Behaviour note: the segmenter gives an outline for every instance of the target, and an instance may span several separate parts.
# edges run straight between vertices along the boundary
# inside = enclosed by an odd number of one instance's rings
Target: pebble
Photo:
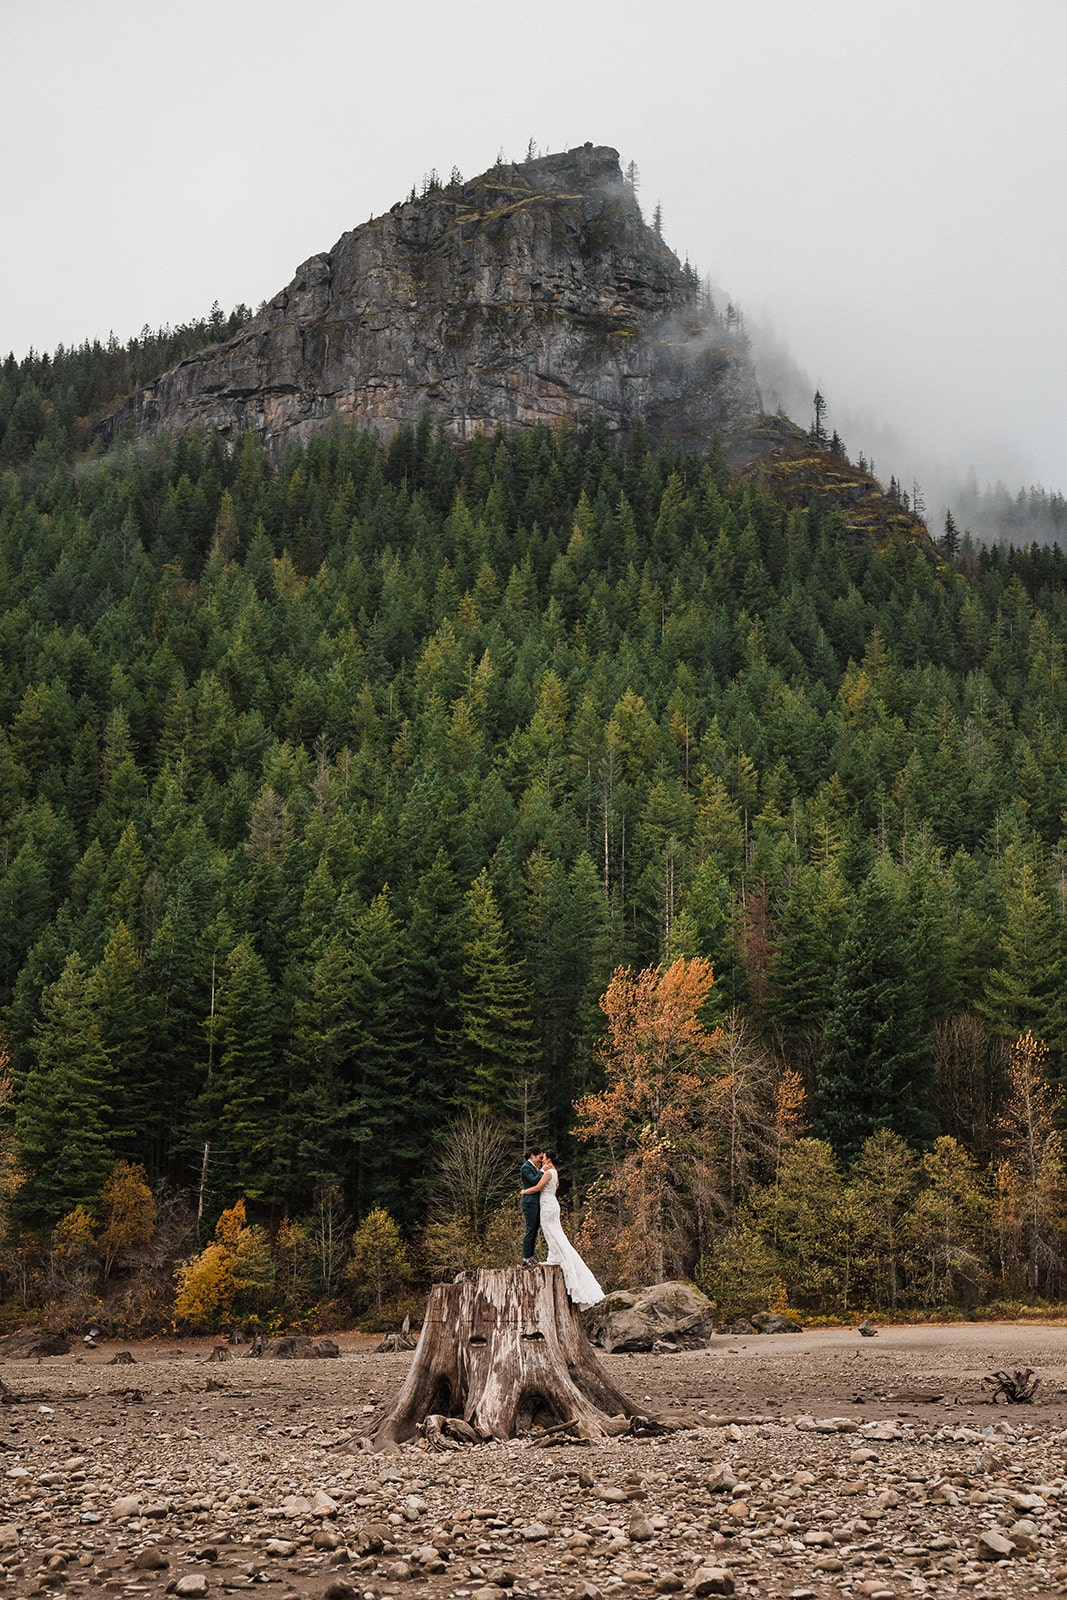
[[[994,1530],[985,1530],[977,1536],[976,1552],[980,1560],[989,1561],[1004,1559],[1013,1556],[1016,1547],[1012,1540]]]
[[[206,1575],[198,1573],[193,1573],[180,1578],[175,1585],[174,1592],[178,1597],[185,1597],[185,1600],[195,1600],[208,1594],[209,1590],[209,1584]]]
[[[933,1600],[985,1586],[1004,1600],[1023,1600],[1067,1580],[1067,1459],[1053,1419],[1040,1416],[1014,1430],[953,1428],[928,1411],[872,1421],[835,1414],[858,1381],[842,1355],[839,1379],[825,1386],[827,1416],[811,1414],[811,1428],[768,1414],[778,1402],[761,1399],[760,1425],[714,1424],[663,1440],[611,1440],[598,1451],[499,1444],[437,1456],[411,1443],[387,1463],[358,1448],[359,1389],[314,1402],[309,1385],[247,1379],[252,1394],[193,1392],[191,1363],[176,1391],[174,1369],[142,1361],[144,1409],[135,1414],[113,1398],[105,1413],[57,1401],[56,1437],[19,1435],[20,1412],[0,1411],[0,1440],[12,1451],[0,1480],[0,1594],[121,1591],[139,1599],[158,1571],[158,1594],[252,1591],[266,1561],[281,1560],[290,1600],[434,1599],[639,1600],[641,1595],[758,1594],[851,1593],[855,1600],[924,1595]],[[709,1398],[720,1378],[709,1358],[672,1357],[709,1414],[731,1410],[731,1402]],[[897,1377],[901,1385],[929,1381],[918,1372]]]
[[[701,1567],[696,1570],[690,1584],[691,1591],[695,1596],[716,1595],[732,1595],[735,1591],[734,1581],[730,1573],[723,1567]]]
[[[136,1555],[133,1564],[135,1569],[145,1571],[160,1571],[169,1567],[169,1560],[166,1554],[156,1546],[147,1546]]]

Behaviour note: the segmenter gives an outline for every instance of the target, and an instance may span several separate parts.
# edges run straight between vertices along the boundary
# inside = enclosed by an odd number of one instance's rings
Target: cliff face
[[[254,430],[275,452],[328,426],[334,417],[350,418],[385,435],[427,412],[460,439],[477,427],[600,418],[611,432],[624,432],[635,419],[696,446],[759,416],[759,396],[747,354],[701,299],[695,278],[645,222],[614,150],[589,145],[564,154],[508,165],[404,203],[344,235],[329,253],[314,256],[299,268],[292,282],[228,343],[198,352],[122,405],[102,426],[107,439],[132,422],[138,435],[199,422],[229,435]]]

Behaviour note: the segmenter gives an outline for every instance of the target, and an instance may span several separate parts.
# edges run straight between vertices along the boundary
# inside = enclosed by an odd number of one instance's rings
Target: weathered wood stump
[[[1035,1377],[1031,1368],[1026,1368],[1010,1373],[1001,1370],[983,1380],[984,1384],[992,1389],[991,1403],[996,1404],[1002,1394],[1007,1403],[1018,1404],[1031,1404],[1041,1381],[1040,1377]]]
[[[390,1448],[411,1438],[428,1419],[462,1419],[479,1439],[507,1439],[528,1428],[535,1419],[547,1426],[562,1427],[591,1442],[624,1431],[640,1409],[618,1389],[601,1366],[587,1338],[578,1313],[568,1298],[559,1266],[482,1270],[433,1287],[410,1371],[392,1407],[370,1438],[374,1449]]]

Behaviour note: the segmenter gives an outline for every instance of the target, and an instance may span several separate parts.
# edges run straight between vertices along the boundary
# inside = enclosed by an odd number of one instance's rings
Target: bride
[[[522,1190],[523,1195],[539,1194],[540,1200],[540,1227],[549,1249],[545,1265],[561,1265],[568,1297],[580,1308],[595,1304],[604,1298],[604,1291],[580,1255],[567,1238],[562,1226],[557,1196],[558,1180],[555,1151],[549,1149],[543,1153],[540,1181],[535,1186]]]

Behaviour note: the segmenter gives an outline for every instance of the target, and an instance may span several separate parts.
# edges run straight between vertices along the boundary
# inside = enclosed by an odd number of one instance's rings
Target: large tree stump
[[[484,1270],[459,1276],[453,1283],[434,1285],[409,1374],[393,1405],[371,1438],[374,1448],[388,1448],[411,1438],[427,1418],[462,1418],[481,1439],[507,1439],[528,1428],[535,1419],[549,1426],[565,1425],[582,1439],[595,1440],[624,1431],[639,1409],[613,1384],[591,1348],[577,1311],[568,1298],[561,1269],[555,1266]]]

